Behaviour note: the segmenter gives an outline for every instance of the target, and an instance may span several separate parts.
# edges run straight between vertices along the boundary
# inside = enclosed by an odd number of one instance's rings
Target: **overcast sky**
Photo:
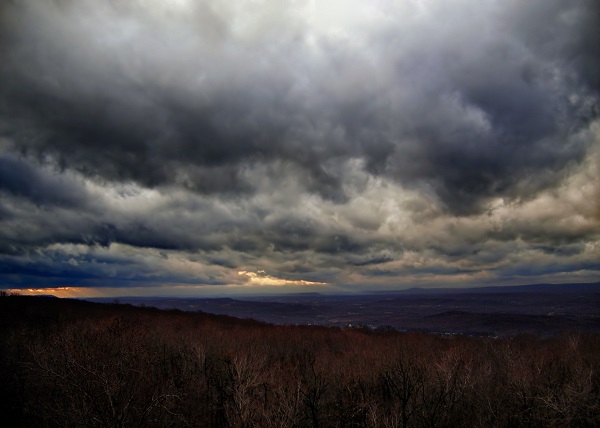
[[[428,287],[600,281],[600,3],[595,0],[395,0],[213,0],[4,0],[0,7],[0,288],[78,296],[121,295],[205,295],[297,291],[348,292]]]

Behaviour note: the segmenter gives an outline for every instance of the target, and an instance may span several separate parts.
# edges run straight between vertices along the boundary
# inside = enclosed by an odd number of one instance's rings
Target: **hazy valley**
[[[119,302],[165,309],[177,309],[185,311],[199,311],[253,319],[275,324],[367,327],[371,329],[391,328],[402,331],[423,331],[443,333],[495,336],[515,335],[524,333],[544,335],[552,335],[564,330],[600,332],[600,283],[588,284],[535,285],[511,287],[494,287],[470,289],[414,289],[392,293],[376,293],[357,295],[328,295],[315,293],[283,296],[272,296],[233,298],[119,298]],[[94,299],[110,303],[115,299]]]

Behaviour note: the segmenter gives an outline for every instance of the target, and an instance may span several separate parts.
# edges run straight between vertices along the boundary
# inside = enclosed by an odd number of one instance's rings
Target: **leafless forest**
[[[547,338],[524,336],[497,339],[484,337],[444,336],[422,333],[299,326],[277,326],[222,316],[51,298],[2,295],[0,301],[0,404],[5,427],[454,427],[472,426],[479,427],[600,427],[600,334],[566,332]]]

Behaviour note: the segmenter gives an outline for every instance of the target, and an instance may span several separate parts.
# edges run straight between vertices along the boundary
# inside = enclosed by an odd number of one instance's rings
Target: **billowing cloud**
[[[4,287],[163,287],[169,285],[228,287],[267,278],[292,286],[323,284],[345,290],[435,284],[483,284],[597,279],[600,232],[599,128],[600,10],[591,1],[406,1],[315,1],[15,0],[0,5],[0,285]]]

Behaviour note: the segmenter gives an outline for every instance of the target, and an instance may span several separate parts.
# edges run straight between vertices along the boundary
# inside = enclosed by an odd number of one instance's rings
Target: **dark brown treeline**
[[[354,427],[509,427],[525,426],[588,427],[600,426],[600,335],[566,332],[547,339],[530,336],[498,339],[460,336],[444,337],[423,333],[379,332],[309,326],[277,326],[222,316],[42,297],[4,296],[0,298],[0,406],[4,426],[17,427]]]

